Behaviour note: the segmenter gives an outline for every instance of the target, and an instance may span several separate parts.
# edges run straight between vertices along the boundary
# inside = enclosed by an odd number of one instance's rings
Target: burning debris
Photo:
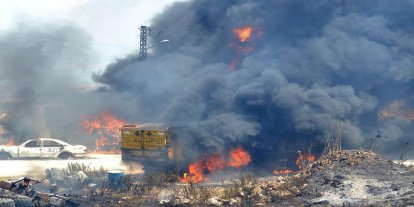
[[[210,174],[214,174],[215,172],[224,170],[226,167],[230,167],[234,168],[239,169],[244,166],[246,166],[251,162],[251,158],[249,153],[242,148],[240,147],[230,151],[226,162],[224,157],[220,155],[213,155],[208,157],[204,160],[199,160],[190,164],[188,168],[188,173],[184,173],[184,177],[180,181],[188,183],[199,183],[208,180],[204,175],[205,170]]]
[[[94,151],[96,153],[119,153],[119,146],[120,140],[119,129],[127,123],[108,112],[103,112],[99,117],[84,120],[82,123],[83,128],[87,131],[88,134],[99,136],[99,137],[95,139],[95,145],[96,147]]]
[[[282,166],[276,166],[274,171],[273,172],[274,175],[289,175],[295,172],[295,173],[302,173],[306,166],[307,166],[310,164],[311,164],[317,160],[316,155],[314,155],[310,153],[305,153],[301,151],[296,152],[298,153],[297,159],[294,162],[298,170],[297,172],[296,172],[292,169],[287,168],[283,169],[277,168]]]
[[[414,171],[403,165],[394,163],[371,151],[359,150],[335,150],[323,155],[318,159],[309,158],[312,162],[304,165],[302,171],[292,176],[255,177],[250,175],[244,176],[230,182],[224,182],[219,185],[191,184],[174,192],[172,198],[164,206],[184,205],[195,206],[207,203],[211,206],[275,206],[390,206],[401,206],[412,205]],[[293,171],[277,171],[281,174],[287,174]]]

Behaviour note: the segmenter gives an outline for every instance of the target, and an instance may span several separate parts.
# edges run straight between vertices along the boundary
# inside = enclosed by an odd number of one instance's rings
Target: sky
[[[142,25],[149,25],[153,17],[161,12],[169,5],[180,0],[150,0],[152,1],[138,0],[68,0],[0,0],[0,32],[5,33],[15,27],[18,23],[33,24],[44,24],[60,22],[64,24],[74,25],[83,29],[92,37],[92,47],[96,57],[93,61],[90,71],[102,71],[106,65],[119,58],[138,50],[139,46],[139,27]],[[89,71],[84,78],[90,79]],[[75,45],[77,40],[71,40]]]

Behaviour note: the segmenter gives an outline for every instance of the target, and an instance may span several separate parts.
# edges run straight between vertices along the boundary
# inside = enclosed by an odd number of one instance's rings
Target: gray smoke
[[[170,39],[170,44],[156,47],[144,62],[130,57],[109,66],[103,74],[95,74],[95,80],[108,86],[116,92],[130,94],[141,120],[159,121],[172,125],[188,126],[190,132],[184,142],[197,154],[221,151],[237,146],[244,146],[258,158],[280,151],[291,151],[302,149],[311,143],[320,145],[330,134],[332,128],[340,128],[345,147],[369,147],[379,128],[382,132],[381,147],[383,152],[398,154],[402,144],[411,138],[412,124],[395,118],[388,120],[378,120],[378,111],[396,99],[413,99],[414,73],[413,51],[414,45],[411,19],[414,5],[411,1],[390,2],[386,1],[360,1],[356,2],[342,1],[254,1],[244,0],[234,1],[202,0],[176,3],[154,19],[152,25],[153,44],[162,39]],[[252,25],[254,31],[250,40],[244,43],[239,42],[232,29]],[[236,47],[253,48],[252,52],[236,52]],[[235,60],[239,63],[234,71],[229,70],[228,64]]]
[[[85,73],[88,76],[93,58],[93,53],[90,46],[91,38],[82,30],[73,26],[61,23],[51,24],[37,23],[33,25],[21,24],[15,25],[15,29],[0,35],[0,88],[0,112],[7,113],[7,118],[0,121],[5,130],[1,144],[12,137],[18,143],[24,140],[44,136],[51,136],[72,142],[92,145],[95,139],[84,139],[86,135],[80,124],[86,115],[98,114],[116,104],[108,99],[108,94],[101,94],[95,91],[87,92],[84,79]],[[109,97],[116,97],[115,94]]]
[[[413,34],[414,3],[410,1],[327,1],[265,0],[261,1],[243,0],[233,1],[199,0],[175,3],[154,19],[151,26],[151,45],[168,38],[170,43],[153,47],[145,61],[140,61],[136,54],[132,54],[107,66],[102,74],[93,74],[93,79],[104,87],[85,93],[73,89],[76,84],[76,68],[62,68],[68,61],[88,67],[88,47],[59,44],[39,40],[35,42],[19,37],[35,34],[49,38],[73,37],[88,41],[88,36],[72,27],[53,27],[47,31],[25,27],[11,34],[0,37],[2,88],[8,88],[0,96],[11,98],[13,104],[2,104],[20,125],[9,129],[25,129],[15,134],[29,134],[37,131],[32,123],[36,105],[64,102],[68,115],[64,125],[57,128],[75,128],[85,114],[96,114],[106,110],[111,111],[119,117],[134,123],[151,122],[162,122],[169,126],[186,127],[179,140],[189,158],[194,159],[205,154],[218,153],[240,146],[245,147],[253,156],[253,161],[258,164],[278,153],[302,150],[312,144],[320,149],[333,128],[341,128],[343,145],[348,148],[370,147],[379,129],[382,133],[377,147],[383,152],[398,156],[401,150],[412,137],[413,131],[412,123],[395,117],[382,120],[378,119],[378,112],[393,101],[402,99],[409,103],[413,100],[414,83]],[[242,44],[233,32],[233,28],[253,26],[252,38]],[[231,62],[237,63],[234,69],[228,68]]]

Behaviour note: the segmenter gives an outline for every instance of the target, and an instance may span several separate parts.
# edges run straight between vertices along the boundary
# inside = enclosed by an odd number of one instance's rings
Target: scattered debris
[[[0,181],[0,206],[13,206],[8,203],[26,203],[30,206],[162,206],[307,206],[405,206],[414,204],[414,172],[411,167],[387,160],[375,152],[366,150],[331,150],[326,152],[317,159],[302,165],[301,171],[283,176],[273,175],[265,177],[257,177],[251,174],[241,175],[238,179],[217,181],[212,178],[205,182],[197,183],[182,183],[179,171],[161,172],[148,175],[131,175],[125,174],[121,171],[90,168],[84,165],[73,163],[69,165],[67,169],[48,169],[45,173],[45,178],[40,180],[34,180],[26,178],[13,182]]]
[[[301,172],[290,176],[278,176],[255,178],[242,177],[230,184],[224,184],[220,186],[209,186],[205,184],[190,184],[175,191],[169,202],[162,202],[163,206],[210,206],[267,206],[271,205],[282,206],[405,206],[414,204],[414,192],[413,188],[414,172],[407,167],[385,159],[375,152],[366,150],[331,150],[315,161],[303,166]]]

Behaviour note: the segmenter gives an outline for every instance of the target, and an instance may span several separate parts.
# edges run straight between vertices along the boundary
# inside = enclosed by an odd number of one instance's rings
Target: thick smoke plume
[[[340,128],[345,147],[369,147],[379,128],[381,132],[382,151],[393,152],[409,140],[412,133],[412,123],[396,118],[384,120],[377,119],[379,111],[396,99],[413,100],[414,72],[413,52],[414,46],[411,20],[414,4],[409,1],[390,2],[384,1],[310,1],[209,1],[178,2],[154,19],[152,26],[153,42],[170,38],[170,45],[157,46],[145,61],[130,57],[110,65],[103,74],[95,75],[95,81],[105,84],[118,93],[130,94],[131,103],[135,103],[140,120],[159,121],[172,125],[188,126],[189,130],[188,137],[183,141],[187,149],[199,154],[221,151],[239,145],[247,147],[258,159],[278,152],[299,150],[310,144],[320,144],[330,135],[332,128]],[[240,43],[233,29],[247,26],[253,27],[252,37],[248,41]],[[229,69],[229,65],[234,59],[239,63],[234,70]],[[237,51],[237,43],[241,49],[253,48],[248,50]]]
[[[59,71],[59,61],[81,57],[86,48],[45,48],[43,44],[14,48],[13,40],[17,39],[18,33],[0,37],[2,62],[7,61],[1,69],[2,77],[7,77],[7,94],[16,101],[6,109],[24,123],[29,121],[35,104],[48,97],[56,95],[66,102],[67,110],[82,109],[77,113],[72,113],[66,124],[70,126],[84,114],[98,113],[103,110],[109,110],[129,122],[162,122],[169,126],[185,126],[185,133],[181,134],[180,141],[187,154],[194,158],[207,154],[218,153],[240,146],[244,147],[253,154],[253,162],[272,160],[277,153],[301,150],[312,144],[320,147],[333,128],[341,128],[344,147],[371,147],[373,140],[378,142],[379,151],[399,155],[399,150],[411,141],[414,123],[398,117],[379,118],[380,111],[396,100],[405,100],[408,110],[413,108],[414,74],[413,1],[326,1],[266,0],[260,1],[240,0],[236,1],[198,0],[175,3],[154,19],[152,24],[151,41],[155,44],[162,39],[169,39],[170,43],[153,47],[145,60],[140,61],[135,53],[108,65],[104,72],[92,75],[95,81],[106,86],[87,93],[73,92],[53,81],[45,85],[44,81],[59,80],[55,76],[68,75],[73,78],[71,70]],[[234,28],[253,27],[252,37],[242,43],[235,34]],[[51,85],[60,86],[52,90],[41,88]],[[66,54],[69,49],[69,55],[55,57],[61,52]],[[381,131],[381,139],[377,140],[377,130]],[[24,129],[30,131],[30,124]]]
[[[91,38],[83,31],[76,27],[59,23],[51,24],[38,23],[33,25],[21,24],[16,25],[14,29],[6,33],[0,33],[0,88],[0,112],[8,114],[0,122],[6,132],[2,136],[1,144],[10,139],[14,139],[17,145],[27,139],[32,139],[38,137],[47,137],[51,136],[76,143],[93,144],[93,139],[84,139],[86,132],[80,128],[83,119],[87,115],[100,113],[112,106],[121,104],[115,104],[109,100],[106,94],[100,94],[96,91],[90,91],[84,79],[85,73],[89,76],[89,69],[94,57],[90,46]]]

